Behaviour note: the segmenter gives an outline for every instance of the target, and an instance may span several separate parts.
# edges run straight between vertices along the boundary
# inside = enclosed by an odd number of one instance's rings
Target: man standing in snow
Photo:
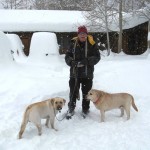
[[[78,33],[77,37],[74,37],[71,41],[70,47],[66,53],[65,60],[68,66],[69,64],[70,68],[70,78],[69,82],[70,92],[70,100],[68,104],[68,109],[69,107],[67,114],[66,119],[71,119],[71,115],[72,117],[74,115],[74,111],[76,104],[76,98],[78,97],[79,93],[80,86],[81,86],[82,94],[83,97],[82,102],[82,113],[84,118],[89,112],[90,105],[90,101],[88,101],[86,100],[86,96],[88,92],[92,87],[93,81],[94,65],[98,63],[100,59],[100,54],[97,46],[91,35],[88,35],[87,29],[85,26],[81,26],[79,27],[78,28]]]

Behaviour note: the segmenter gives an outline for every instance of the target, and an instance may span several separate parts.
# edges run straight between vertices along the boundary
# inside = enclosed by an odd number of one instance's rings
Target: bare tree
[[[109,1],[105,0],[94,0],[93,3],[92,10],[87,12],[84,14],[86,18],[88,23],[87,23],[90,28],[95,31],[104,31],[106,32],[107,40],[107,55],[110,55],[110,45],[109,32],[111,31],[109,27],[110,27],[110,18],[112,19],[114,14],[117,12],[113,11],[114,3],[109,3]]]
[[[142,1],[144,0],[124,0],[122,1],[123,5],[122,4],[123,8],[122,7],[123,11],[124,12],[131,12],[135,10],[137,10],[144,6],[144,1],[146,0]]]
[[[107,1],[103,0],[104,7],[105,21],[106,30],[107,36],[107,43],[108,47],[107,45],[108,49],[108,57],[110,54],[110,45],[109,32],[108,21],[107,8],[106,2]]]
[[[1,0],[1,2],[0,2],[4,9],[30,9],[31,5],[31,4],[30,0]]]
[[[120,0],[119,3],[119,33],[118,46],[118,53],[120,53],[122,49],[122,36],[123,30],[122,23],[123,19],[122,14],[122,0]]]
[[[129,12],[131,14],[132,12],[134,16],[137,12],[139,16],[142,17],[148,18],[149,21],[150,19],[150,4],[149,0],[114,0],[114,11],[115,9],[117,13],[118,11],[119,16],[119,20],[117,16],[117,18],[116,21],[118,25],[119,23],[119,30],[118,35],[119,33],[118,44],[118,54],[121,51],[122,47],[122,39],[123,27],[126,23],[126,21],[123,17],[122,13],[125,12]],[[149,22],[149,29],[150,27],[150,21]],[[150,48],[150,44],[149,42],[149,46]],[[141,12],[141,15],[139,15],[140,14]]]
[[[32,0],[33,8],[40,10],[42,9],[46,9],[47,2],[46,1],[46,0],[34,0],[33,2]]]
[[[147,7],[142,8],[144,9],[138,10],[138,13],[140,13],[140,17],[143,17],[148,19],[148,33],[150,33],[150,2],[148,1],[144,1],[146,6]],[[150,50],[150,41],[148,41],[148,47]]]
[[[55,10],[88,10],[90,9],[90,5],[92,5],[92,1],[94,0],[32,0],[34,10],[35,9],[40,9]]]
[[[4,9],[30,9],[47,10],[89,10],[91,9],[92,1],[94,0],[0,0],[0,2]]]
[[[150,33],[150,22],[149,20],[148,29],[148,36]],[[150,49],[150,40],[148,40],[148,49]]]
[[[109,27],[112,21],[114,24],[115,22],[119,29],[118,32],[118,53],[120,53],[122,49],[122,41],[123,27],[126,23],[126,21],[124,17],[123,16],[123,12],[133,12],[133,10],[138,9],[143,5],[146,4],[142,2],[140,3],[139,4],[137,0],[112,0],[106,1],[108,0],[94,0],[93,5],[94,6],[92,10],[93,11],[88,12],[89,16],[88,14],[86,17],[90,22],[91,24],[89,25],[93,27],[91,28],[96,28],[97,31],[103,28],[106,31],[107,35],[107,40],[108,50],[109,48],[109,31],[110,31]],[[109,55],[109,50],[108,53]]]
[[[3,0],[1,3],[5,9],[15,9],[19,7],[22,2],[22,0]]]
[[[148,20],[148,34],[150,31],[150,1],[148,0],[137,0],[136,3],[136,7],[132,12],[133,14],[137,14],[140,18],[146,18],[144,19]],[[150,41],[148,41],[148,48],[150,48]]]
[[[147,4],[145,8],[145,12],[144,10],[143,14],[148,20],[148,33],[150,33],[150,2],[148,3]],[[148,47],[150,50],[150,41],[148,41]]]

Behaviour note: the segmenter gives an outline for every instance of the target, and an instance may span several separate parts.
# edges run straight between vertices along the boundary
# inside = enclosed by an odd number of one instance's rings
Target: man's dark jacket
[[[70,67],[70,77],[76,78],[75,77],[77,76],[79,78],[88,78],[93,79],[94,65],[98,63],[100,59],[100,54],[97,46],[94,41],[92,36],[88,35],[87,42],[87,59],[86,56],[85,52],[86,50],[86,42],[80,42],[77,37],[73,38],[71,41],[70,47],[66,53],[65,60],[68,66],[69,65]],[[72,61],[81,62],[86,59],[88,64],[82,67],[77,67],[77,68],[72,66]]]

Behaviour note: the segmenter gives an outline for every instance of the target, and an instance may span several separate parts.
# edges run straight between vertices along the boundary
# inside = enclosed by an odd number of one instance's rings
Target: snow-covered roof
[[[81,11],[69,11],[45,10],[0,10],[0,30],[5,32],[6,31],[12,32],[27,31],[27,32],[34,31],[42,31],[61,32],[76,32],[77,30],[77,26],[80,25],[84,25],[86,21]]]
[[[143,12],[138,12],[134,14],[132,13],[123,13],[123,29],[127,29],[132,28],[136,26],[146,22],[148,21],[148,17],[145,16],[141,13]],[[119,28],[118,23],[114,20],[113,19],[110,29],[113,31],[119,31]]]
[[[76,11],[56,10],[2,10],[1,8],[0,13],[0,31],[7,32],[21,32],[19,31],[27,32],[42,31],[59,32],[76,32],[79,25],[86,25],[86,19],[84,15],[83,11]],[[125,25],[124,23],[123,29],[126,29],[131,28],[147,21],[148,19],[143,17],[139,17],[139,14],[132,15],[130,14],[124,14],[125,20],[124,18]],[[111,22],[110,30],[116,31],[119,30],[118,25],[119,24],[115,22]],[[100,31],[96,30],[96,32],[102,32],[102,30]],[[92,28],[88,31],[92,32]]]

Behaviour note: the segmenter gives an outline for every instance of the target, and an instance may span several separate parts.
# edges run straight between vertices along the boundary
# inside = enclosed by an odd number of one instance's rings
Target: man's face
[[[82,32],[78,34],[78,37],[81,42],[85,42],[87,38],[87,33]]]

